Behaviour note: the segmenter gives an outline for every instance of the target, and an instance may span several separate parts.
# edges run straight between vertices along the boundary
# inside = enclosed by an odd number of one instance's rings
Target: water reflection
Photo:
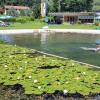
[[[13,43],[11,42],[14,41],[12,36],[2,35],[1,34],[0,39],[5,41],[9,43]]]
[[[41,34],[41,41],[40,39],[41,43],[41,48],[44,48],[42,49],[47,50],[48,44],[48,40],[49,34],[45,33],[43,34]]]
[[[80,47],[86,47],[90,48],[93,47],[94,49],[95,45],[95,41],[100,39],[100,35],[77,34],[63,33],[58,33],[50,34],[52,33],[46,34],[48,33],[44,33],[42,34],[24,34],[8,35],[1,35],[0,38],[1,38],[10,43],[11,44],[15,44],[21,46],[30,48],[34,48],[38,50],[42,50],[42,51],[54,54],[61,56],[70,58],[76,60],[77,60],[88,63],[93,64],[100,66],[100,61],[99,63],[100,57],[100,52],[95,52],[82,50]]]

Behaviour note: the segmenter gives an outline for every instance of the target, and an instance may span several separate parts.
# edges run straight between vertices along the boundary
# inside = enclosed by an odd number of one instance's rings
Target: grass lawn
[[[94,25],[81,24],[62,24],[60,25],[50,25],[49,24],[50,28],[54,28],[61,29],[59,28],[64,29],[95,29],[99,27]]]
[[[49,25],[46,23],[38,21],[33,21],[35,22],[20,23],[13,23],[8,27],[0,27],[0,30],[5,29],[39,29],[43,27],[44,26],[48,25],[50,27],[48,28],[55,29],[94,29],[98,28],[98,26],[85,24],[66,24],[68,23],[64,24],[57,25],[55,24],[49,24]]]

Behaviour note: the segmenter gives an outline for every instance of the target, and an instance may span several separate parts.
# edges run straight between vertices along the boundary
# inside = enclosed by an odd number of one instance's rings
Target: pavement
[[[54,33],[52,32],[57,33],[73,33],[86,34],[100,34],[100,30],[94,30],[80,29],[11,29],[7,30],[0,30],[0,34],[22,34],[35,33],[49,33],[51,32]]]

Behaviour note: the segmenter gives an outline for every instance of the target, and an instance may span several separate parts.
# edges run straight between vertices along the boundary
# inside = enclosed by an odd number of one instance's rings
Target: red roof
[[[0,12],[4,12],[4,9],[0,7]]]
[[[5,6],[5,9],[13,9],[11,8],[18,10],[29,10],[31,8],[24,6]]]

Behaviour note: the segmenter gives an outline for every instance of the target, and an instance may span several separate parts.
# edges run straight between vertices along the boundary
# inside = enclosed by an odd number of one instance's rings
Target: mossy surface
[[[82,95],[88,95],[91,93],[93,94],[100,93],[100,71],[98,68],[97,70],[85,65],[82,65],[71,60],[64,60],[53,57],[49,57],[45,55],[40,55],[36,53],[34,53],[29,49],[19,47],[15,45],[15,46],[0,44],[0,83],[2,83],[4,85],[10,85],[21,84],[25,91],[25,94],[34,94],[39,95],[45,93],[53,93],[58,90],[59,91],[70,93],[79,93]]]

